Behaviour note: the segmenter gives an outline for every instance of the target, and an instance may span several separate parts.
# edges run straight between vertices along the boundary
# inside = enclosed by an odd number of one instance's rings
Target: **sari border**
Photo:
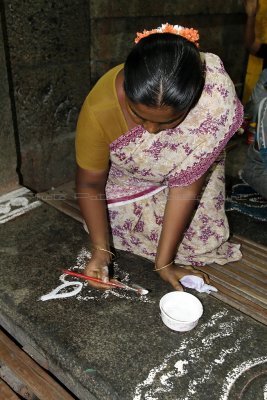
[[[111,142],[109,146],[111,151],[115,151],[119,149],[121,149],[126,146],[131,142],[135,143],[138,138],[142,137],[143,133],[145,132],[144,127],[143,129],[141,125],[137,125],[137,126],[129,130],[125,133],[117,138],[112,142]]]
[[[154,187],[145,190],[136,194],[119,198],[117,199],[113,199],[107,200],[107,204],[108,208],[118,207],[127,204],[132,203],[138,200],[142,200],[146,198],[148,198],[167,188],[166,184],[163,186],[158,187],[152,186]]]
[[[211,153],[208,153],[200,162],[196,162],[191,166],[187,167],[186,170],[181,171],[177,176],[170,176],[168,179],[168,187],[188,186],[204,175],[204,174],[215,161],[219,156],[221,152],[225,149],[227,143],[234,135],[238,129],[241,125],[243,120],[243,107],[240,101],[236,95],[235,102],[235,108],[233,121],[229,128],[228,133],[224,137],[218,144]]]

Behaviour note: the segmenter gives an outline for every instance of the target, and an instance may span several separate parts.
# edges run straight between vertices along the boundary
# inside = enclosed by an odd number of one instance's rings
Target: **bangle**
[[[169,266],[174,262],[172,261],[166,265],[163,266],[159,268],[156,268],[156,265],[153,271],[158,271],[163,269]]]
[[[96,246],[91,247],[95,250],[98,250],[106,252],[110,254],[115,258],[116,258],[115,254],[109,250]]]

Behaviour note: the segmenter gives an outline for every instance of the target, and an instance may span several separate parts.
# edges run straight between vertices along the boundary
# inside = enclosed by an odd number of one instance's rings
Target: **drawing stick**
[[[87,280],[99,283],[110,286],[118,288],[125,288],[125,285],[123,284],[113,282],[109,281],[105,282],[102,280],[94,277],[71,271],[67,270],[63,270],[63,273],[66,274]]]
[[[103,280],[90,276],[79,273],[74,272],[69,270],[63,270],[63,273],[66,274],[76,277],[81,278],[86,280],[95,282],[114,287],[114,288],[118,288],[122,289],[135,291],[137,293],[141,295],[146,295],[148,292],[149,291],[145,289],[140,287],[137,288],[131,287],[125,284],[117,282],[117,283],[109,281],[108,282],[104,282]]]

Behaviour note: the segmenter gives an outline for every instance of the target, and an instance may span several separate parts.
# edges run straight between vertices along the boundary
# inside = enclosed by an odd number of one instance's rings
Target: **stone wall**
[[[0,121],[0,193],[11,190],[18,184],[18,177],[16,173],[17,163],[17,155],[15,143],[14,129],[13,125],[11,108],[11,104],[9,92],[9,85],[7,73],[7,60],[4,43],[4,27],[0,18],[0,116],[1,114]]]
[[[83,99],[90,87],[90,66],[89,57],[90,49],[89,14],[89,5],[87,0],[63,0],[59,1],[47,0],[5,0],[5,12],[16,108],[17,120],[20,141],[21,159],[21,173],[23,177],[23,184],[33,190],[40,191],[73,179],[75,170],[74,153],[74,135],[78,113]]]
[[[18,155],[21,159],[20,171],[23,179],[22,183],[33,190],[40,191],[57,186],[74,178],[75,167],[74,154],[74,136],[78,113],[86,95],[96,80],[111,67],[122,62],[133,45],[135,32],[154,27],[166,22],[179,24],[199,29],[201,38],[200,43],[202,50],[214,52],[221,56],[226,68],[236,85],[238,92],[241,93],[246,63],[246,54],[243,41],[245,20],[242,0],[191,0],[167,0],[160,2],[152,0],[66,0],[4,0],[5,22],[7,28],[6,45],[9,49],[10,57],[9,73],[12,78],[14,101],[13,119],[16,127]],[[6,160],[3,156],[1,165],[7,165],[13,177],[14,173],[14,156]],[[7,96],[7,87],[4,79],[0,96]],[[1,74],[4,70],[4,61],[1,65]]]
[[[160,2],[153,0],[135,0],[130,2],[126,0],[90,0],[91,51],[91,77],[93,83],[109,68],[124,61],[127,54],[133,45],[136,31],[141,31],[154,28],[166,22],[177,24],[198,29],[200,34],[200,48],[204,51],[214,52],[221,57],[228,72],[236,85],[237,89],[241,92],[245,73],[246,55],[244,43],[244,34],[245,18],[242,0],[207,0],[203,1],[195,0],[167,0]]]

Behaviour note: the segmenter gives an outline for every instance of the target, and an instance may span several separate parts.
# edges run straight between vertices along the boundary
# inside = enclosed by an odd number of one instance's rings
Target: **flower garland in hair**
[[[143,38],[156,33],[170,33],[174,34],[179,35],[194,43],[198,48],[199,44],[198,42],[199,38],[199,34],[198,31],[192,28],[188,28],[177,25],[172,25],[168,23],[166,23],[155,29],[149,30],[145,30],[141,33],[142,32],[137,32],[137,35],[135,39],[135,43],[137,43]]]

